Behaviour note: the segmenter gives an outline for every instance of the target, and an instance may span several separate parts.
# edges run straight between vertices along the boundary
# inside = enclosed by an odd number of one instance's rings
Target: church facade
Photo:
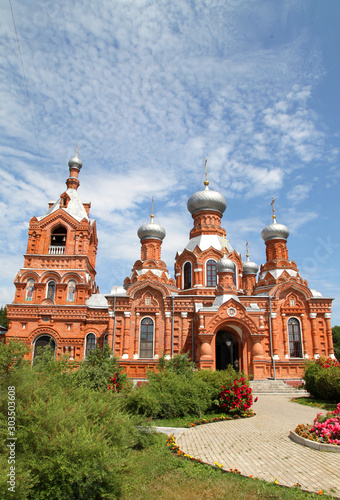
[[[78,195],[79,175],[82,164],[77,154],[69,162],[70,175],[66,182],[67,188],[56,202],[51,202],[45,215],[30,219],[27,250],[24,259],[24,265],[15,278],[15,300],[8,308],[9,328],[6,338],[20,338],[32,347],[30,357],[34,357],[38,347],[50,343],[57,357],[67,353],[72,361],[81,362],[89,350],[108,343],[114,355],[118,356],[129,377],[136,380],[146,379],[148,369],[154,369],[163,354],[168,358],[186,351],[199,368],[217,370],[231,365],[255,379],[277,378],[284,379],[301,379],[305,359],[326,356],[334,357],[331,324],[331,299],[308,287],[307,281],[300,276],[296,263],[289,259],[287,246],[288,228],[277,222],[273,206],[273,222],[262,231],[267,260],[260,268],[246,256],[245,262],[226,238],[226,232],[220,223],[227,203],[223,195],[210,189],[206,177],[203,190],[195,193],[188,199],[188,210],[192,214],[193,224],[186,247],[175,257],[175,279],[171,278],[166,265],[162,260],[161,251],[166,229],[155,222],[152,214],[149,222],[137,229],[141,245],[140,258],[134,263],[131,273],[121,285],[113,286],[109,294],[100,294],[95,282],[95,266],[98,243],[95,221],[90,218],[90,203],[82,203]]]

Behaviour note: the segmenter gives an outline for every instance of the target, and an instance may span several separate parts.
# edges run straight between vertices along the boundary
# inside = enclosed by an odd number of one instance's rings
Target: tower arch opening
[[[218,331],[216,335],[215,345],[216,365],[216,370],[223,370],[228,368],[228,366],[232,366],[238,372],[240,367],[239,352],[239,343],[235,333],[228,329],[224,329]]]

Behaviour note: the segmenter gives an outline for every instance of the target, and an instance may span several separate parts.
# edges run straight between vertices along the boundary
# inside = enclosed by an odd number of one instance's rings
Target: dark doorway
[[[34,350],[34,358],[37,356],[41,355],[44,349],[49,348],[53,354],[55,353],[55,349],[56,345],[54,339],[51,337],[47,335],[38,338],[35,343]]]
[[[234,336],[228,331],[219,331],[216,335],[216,370],[221,370],[226,369],[230,364],[234,367],[236,371],[239,371],[239,354],[238,343]]]

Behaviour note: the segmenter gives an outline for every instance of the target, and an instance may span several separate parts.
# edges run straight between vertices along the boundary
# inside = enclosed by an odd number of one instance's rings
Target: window
[[[188,289],[191,288],[192,284],[192,267],[190,262],[186,262],[184,266],[183,272],[184,276],[184,289]]]
[[[153,359],[153,349],[154,327],[154,321],[150,318],[145,318],[141,321],[140,336],[140,358],[144,358]]]
[[[73,280],[68,282],[67,297],[67,301],[69,302],[73,302],[75,301],[75,297],[76,285],[75,280],[74,282]]]
[[[34,350],[34,358],[35,358],[40,355],[41,355],[44,350],[48,349],[53,357],[55,353],[56,344],[54,340],[51,336],[45,335],[44,335],[40,337],[35,341]]]
[[[302,349],[301,334],[300,325],[299,321],[295,318],[289,318],[288,323],[289,349],[290,357],[295,358],[302,358]]]
[[[211,259],[207,261],[206,266],[206,286],[211,287],[215,287],[217,283],[216,280],[216,261],[215,261]]]
[[[51,236],[51,246],[63,246],[63,248],[66,244],[67,229],[63,226],[60,225],[52,231]]]
[[[104,339],[104,345],[107,344],[108,344],[108,334],[105,334]]]
[[[86,338],[86,351],[85,355],[87,356],[91,350],[95,349],[96,347],[96,337],[93,333],[89,333]]]
[[[233,284],[234,284],[236,288],[237,286],[237,278],[236,274],[237,272],[237,268],[235,264],[234,265],[233,280]]]
[[[50,299],[54,300],[55,298],[55,293],[56,285],[54,281],[49,281],[47,287],[47,298]]]
[[[34,285],[34,281],[33,279],[29,279],[27,282],[26,289],[26,295],[25,300],[28,301],[33,301]]]

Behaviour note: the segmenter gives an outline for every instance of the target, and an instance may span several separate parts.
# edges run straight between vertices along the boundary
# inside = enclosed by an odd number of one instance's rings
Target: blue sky
[[[156,220],[166,228],[167,236],[163,243],[162,256],[173,276],[174,255],[186,245],[193,220],[185,207],[188,197],[203,186],[205,156],[208,160],[210,187],[223,193],[229,204],[222,220],[231,244],[245,259],[245,241],[249,241],[250,257],[260,265],[265,262],[265,247],[260,231],[271,222],[271,197],[275,196],[277,220],[290,228],[288,247],[290,259],[296,261],[302,277],[325,296],[334,297],[332,325],[340,324],[340,278],[339,183],[340,111],[339,107],[340,67],[340,3],[336,0],[247,0],[171,0],[60,1],[12,0],[12,4],[36,129],[35,135],[24,82],[9,2],[1,3],[0,94],[0,114],[1,140],[0,151],[1,267],[0,304],[11,302],[14,297],[13,278],[23,263],[29,218],[47,212],[47,201],[56,199],[64,191],[68,170],[67,163],[78,143],[82,167],[79,192],[82,201],[92,201],[91,216],[97,219],[99,246],[97,258],[97,283],[102,293],[108,293],[113,285],[121,284],[141,254],[137,228],[148,219],[154,195]]]

